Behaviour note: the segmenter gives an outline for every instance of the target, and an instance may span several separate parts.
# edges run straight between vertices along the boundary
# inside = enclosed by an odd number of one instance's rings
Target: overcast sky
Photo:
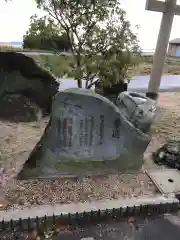
[[[41,15],[44,14],[36,8],[35,0],[12,0],[12,2],[7,3],[3,0],[0,0],[0,42],[18,41],[22,41],[23,35],[28,28],[30,21],[30,16],[34,14]],[[162,14],[154,12],[146,11],[145,8],[145,4],[146,0],[121,0],[122,4],[122,7],[126,10],[128,19],[129,19],[132,25],[140,25],[139,34],[139,38],[142,49],[154,49],[155,47],[158,33]],[[180,37],[180,16],[175,16],[171,35],[171,39]],[[178,0],[178,4],[180,4],[180,0]]]

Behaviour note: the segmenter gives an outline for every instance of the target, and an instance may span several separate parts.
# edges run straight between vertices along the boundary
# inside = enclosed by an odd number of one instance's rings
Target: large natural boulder
[[[17,93],[22,95],[28,98],[39,106],[43,111],[43,112],[50,113],[51,108],[52,98],[58,91],[59,85],[55,78],[51,74],[45,70],[39,67],[33,59],[25,55],[20,53],[8,52],[0,52],[0,98],[5,94],[11,94]]]
[[[36,121],[42,116],[42,112],[41,111],[36,104],[26,97],[22,95],[18,94],[5,94],[1,97],[0,102],[0,119],[3,120],[11,121],[16,122],[27,122]]]
[[[128,114],[123,114],[126,112],[135,111],[139,111],[135,104],[126,104],[126,108],[132,108],[125,111],[121,111],[121,104],[119,107],[107,99],[91,90],[74,88],[61,91],[55,96],[52,106],[52,113],[51,118],[40,140],[30,155],[18,177],[19,179],[57,177],[60,174],[76,175],[87,174],[110,171],[118,171],[122,172],[131,170],[135,171],[141,169],[143,162],[143,154],[147,147],[151,139],[149,133],[144,132],[136,126],[128,118]],[[148,119],[149,114],[147,115],[142,114],[142,118]],[[149,105],[155,105],[155,102],[150,101]],[[150,120],[153,120],[150,110]],[[134,99],[135,103],[138,100]],[[147,109],[142,108],[142,111]],[[155,116],[155,111],[152,112]],[[135,118],[138,115],[134,114]]]

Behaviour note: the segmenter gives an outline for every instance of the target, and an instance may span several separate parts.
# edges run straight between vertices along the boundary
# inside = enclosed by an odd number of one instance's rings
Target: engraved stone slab
[[[52,117],[51,124],[47,132],[43,142],[42,151],[40,162],[40,167],[44,173],[52,174],[59,169],[58,164],[65,162],[82,162],[112,160],[119,160],[121,163],[122,169],[127,169],[133,165],[138,166],[142,166],[142,156],[150,140],[150,136],[145,134],[141,131],[133,126],[120,112],[118,107],[107,99],[89,90],[81,89],[68,89],[58,93],[56,96],[52,106]]]
[[[102,160],[109,160],[118,158],[122,154],[130,151],[134,151],[141,154],[149,142],[150,138],[137,129],[129,122],[125,121],[124,117],[120,113],[119,109],[112,103],[106,99],[88,90],[76,89],[68,89],[57,94],[52,107],[52,120],[43,149],[46,156],[47,149],[58,157],[61,157],[61,161],[66,161],[70,160],[81,161],[91,160],[95,161]],[[137,141],[143,136],[146,140],[143,145],[138,147],[139,142]]]
[[[114,166],[114,170],[118,171],[133,170],[139,170],[143,163],[142,156],[151,139],[151,137],[136,127],[125,117],[117,106],[106,98],[90,90],[73,88],[61,91],[55,96],[52,107],[52,115],[50,123],[42,138],[40,154],[38,156],[36,163],[42,174],[37,174],[45,177],[58,175],[59,172],[63,173],[72,172],[80,168],[82,174],[87,174],[92,171],[101,171],[110,170],[115,162],[116,161],[117,166]],[[30,171],[30,175],[32,175],[32,171]]]

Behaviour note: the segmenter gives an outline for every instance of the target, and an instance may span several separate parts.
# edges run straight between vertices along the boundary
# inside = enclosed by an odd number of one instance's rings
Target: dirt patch
[[[38,122],[24,123],[13,123],[2,121],[0,121],[0,130],[1,134],[0,139],[0,148],[1,190],[0,195],[4,195],[10,204],[16,207],[23,206],[28,206],[55,202],[64,203],[104,199],[113,199],[130,196],[149,195],[153,194],[157,191],[144,173],[136,174],[125,174],[121,175],[115,174],[102,177],[92,177],[74,181],[61,179],[48,181],[17,181],[12,179],[20,169],[42,134],[48,120],[47,118]],[[171,135],[180,135],[180,94],[176,93],[161,93],[159,101],[161,108],[155,123],[152,128],[152,140],[143,156],[145,161],[142,170],[160,168],[156,165],[152,162],[151,156],[152,152],[159,148],[165,141],[165,139]]]
[[[159,100],[159,104],[160,108],[157,115],[158,115],[151,130],[152,134],[152,140],[147,149],[144,155],[144,158],[145,162],[143,168],[145,169],[154,168],[158,168],[160,167],[153,163],[151,156],[152,152],[156,151],[161,146],[165,143],[166,139],[170,138],[172,136],[180,136],[180,110],[179,106],[180,102],[180,93],[161,93],[160,96]]]

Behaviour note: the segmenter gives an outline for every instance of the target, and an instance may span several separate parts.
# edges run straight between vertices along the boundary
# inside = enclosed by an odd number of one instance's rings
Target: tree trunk
[[[79,70],[81,66],[81,58],[80,54],[78,54],[76,59],[77,63],[78,74],[77,78],[77,82],[78,88],[82,88],[82,81],[81,77],[79,73],[80,71]]]
[[[77,79],[78,88],[82,88],[82,79]]]

